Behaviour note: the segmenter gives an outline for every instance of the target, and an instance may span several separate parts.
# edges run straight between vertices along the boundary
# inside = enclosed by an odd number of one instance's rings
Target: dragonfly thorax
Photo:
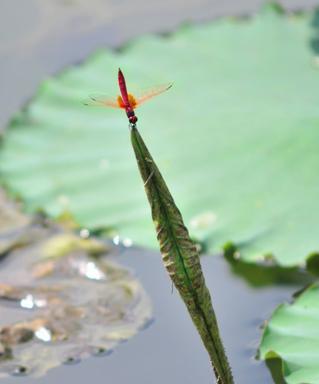
[[[132,109],[136,108],[137,104],[137,102],[135,98],[132,94],[128,94],[129,108],[130,106]],[[117,98],[117,102],[119,107],[123,109],[126,109],[128,106],[126,106],[122,98],[123,97],[119,95]]]

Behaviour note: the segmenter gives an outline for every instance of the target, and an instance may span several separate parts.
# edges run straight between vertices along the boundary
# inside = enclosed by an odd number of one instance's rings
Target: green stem
[[[200,263],[199,255],[195,245],[191,239],[185,226],[181,214],[176,205],[163,178],[136,127],[131,126],[131,140],[140,172],[143,180],[146,193],[151,207],[152,217],[156,228],[157,236],[164,264],[174,284],[181,296],[209,354],[218,384],[234,384],[230,368],[219,333],[216,317],[213,308],[210,294],[206,286]]]

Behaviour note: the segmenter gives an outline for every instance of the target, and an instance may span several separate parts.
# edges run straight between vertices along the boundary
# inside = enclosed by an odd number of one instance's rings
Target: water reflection
[[[34,295],[28,294],[23,298],[21,299],[20,304],[20,305],[22,308],[31,309],[35,307],[39,308],[44,307],[47,305],[47,301],[44,299],[37,299],[32,296]]]
[[[41,327],[37,329],[34,334],[40,340],[45,341],[43,342],[48,342],[52,340],[52,334],[50,330],[44,327]]]

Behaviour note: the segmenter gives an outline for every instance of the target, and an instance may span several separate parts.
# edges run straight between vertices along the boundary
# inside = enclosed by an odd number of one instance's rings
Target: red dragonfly
[[[135,114],[134,110],[147,100],[164,92],[172,87],[172,84],[167,84],[161,85],[145,91],[139,96],[135,96],[127,91],[126,83],[125,78],[120,68],[118,71],[118,82],[120,91],[120,95],[114,98],[96,97],[95,96],[91,97],[93,104],[116,108],[124,109],[128,118],[130,124],[135,125],[138,119]]]

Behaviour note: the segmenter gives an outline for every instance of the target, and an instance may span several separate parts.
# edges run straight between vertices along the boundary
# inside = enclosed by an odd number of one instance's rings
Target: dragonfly
[[[130,125],[135,126],[138,119],[135,113],[135,109],[145,102],[154,97],[166,91],[172,87],[172,83],[165,84],[154,87],[146,90],[139,95],[134,95],[127,91],[126,81],[123,73],[119,67],[118,74],[118,82],[120,93],[121,94],[115,97],[95,96],[91,96],[92,103],[89,104],[104,106],[108,107],[124,109],[126,113]]]

